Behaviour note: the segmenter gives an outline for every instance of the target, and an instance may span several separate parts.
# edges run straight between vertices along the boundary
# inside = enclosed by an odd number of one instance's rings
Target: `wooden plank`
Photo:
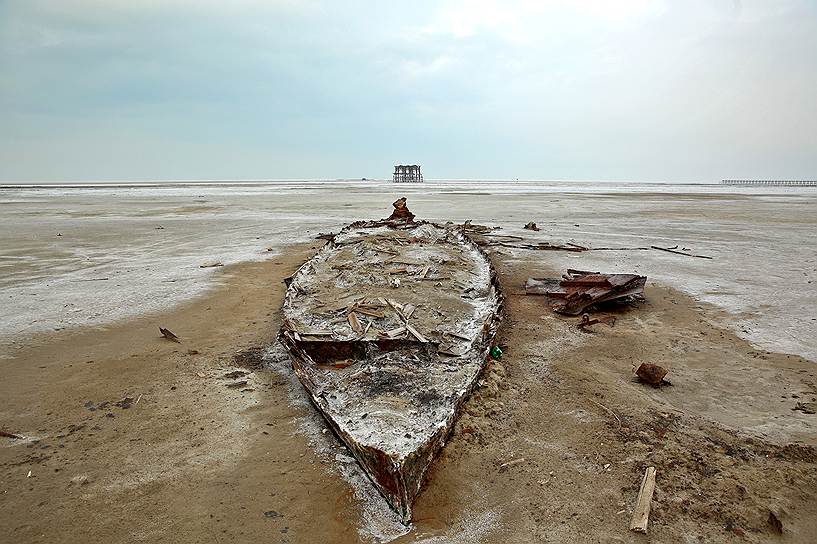
[[[394,311],[402,318],[403,316],[402,312],[403,310],[403,306],[396,301],[392,299],[387,299],[387,302],[389,306],[391,306]]]
[[[355,312],[350,312],[347,317],[349,324],[353,331],[357,333],[363,333],[363,327],[359,321]]]
[[[414,327],[407,323],[406,323],[405,327],[407,331],[413,335],[418,341],[424,343],[428,342],[428,340],[419,333]]]
[[[652,498],[655,486],[656,471],[655,467],[647,467],[644,474],[630,526],[631,530],[642,533],[647,533],[648,524]]]
[[[406,333],[406,327],[397,327],[399,328],[392,329],[388,331],[383,331],[383,335],[391,339],[401,336]]]
[[[665,248],[657,246],[651,245],[650,247],[653,249],[659,250],[671,253],[680,255],[693,257],[707,259],[714,259],[710,256],[692,254],[679,251],[669,248]]]

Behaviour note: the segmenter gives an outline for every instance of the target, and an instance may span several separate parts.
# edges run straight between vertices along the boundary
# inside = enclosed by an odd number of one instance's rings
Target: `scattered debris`
[[[87,485],[89,482],[88,476],[84,474],[80,474],[80,475],[75,476],[70,479],[70,483],[73,485],[77,485],[81,486],[83,485]]]
[[[647,277],[633,274],[611,274],[591,273],[569,269],[567,274],[558,283],[558,287],[548,289],[544,293],[551,301],[551,306],[556,312],[568,315],[579,315],[589,307],[602,302],[629,297],[643,297],[643,292]],[[541,294],[547,286],[540,280],[530,278],[526,285],[526,294]]]
[[[496,245],[515,249],[538,250],[556,251],[556,250],[572,252],[584,252],[590,250],[590,248],[576,244],[568,242],[564,244],[552,244],[548,242],[540,242],[535,244],[527,243],[512,243],[501,241],[496,241],[490,240],[488,241],[483,241],[480,245]]]
[[[666,248],[658,246],[652,245],[649,248],[653,249],[680,255],[699,258],[708,259],[714,259],[711,256],[699,255],[688,253],[682,251],[678,251],[674,248],[677,248],[677,245],[672,248]]]
[[[469,234],[486,234],[493,231],[502,227],[491,227],[482,225],[472,224],[471,220],[466,220],[461,227],[463,231]]]
[[[218,261],[214,261],[216,262],[209,262],[199,265],[199,268],[204,268],[219,267],[224,266],[222,262]]]
[[[498,360],[502,358],[503,352],[502,348],[498,345],[494,345],[490,350],[490,356],[494,359]]]
[[[805,414],[813,414],[817,413],[817,402],[798,402],[794,408],[792,408],[792,411],[799,411]]]
[[[134,401],[135,400],[131,397],[126,397],[116,402],[115,401],[114,405],[121,408],[122,409],[129,409],[132,405]]]
[[[631,530],[641,533],[647,533],[648,524],[652,498],[655,488],[656,468],[651,466],[646,468],[637,499],[630,526]]]
[[[540,229],[536,224],[535,222],[528,222],[523,228],[527,230],[536,231],[540,231]]]
[[[642,363],[635,372],[638,378],[647,383],[654,386],[660,385],[665,381],[664,378],[667,374],[669,370],[660,366],[649,363]]]
[[[105,401],[95,405],[90,399],[84,403],[84,407],[90,411],[102,410],[108,407],[111,402]]]
[[[500,464],[500,469],[504,469],[510,466],[512,466],[520,463],[525,462],[526,458],[520,458]]]
[[[263,513],[264,517],[271,518],[283,518],[283,515],[273,510],[269,510],[271,511],[266,511]]]
[[[576,325],[579,329],[583,330],[587,327],[597,324],[602,323],[606,324],[612,328],[615,324],[616,320],[616,316],[609,316],[599,317],[591,319],[589,315],[585,313],[582,316],[581,321]]]
[[[160,332],[165,339],[178,343],[182,343],[178,336],[168,329],[164,328],[160,326],[159,328]]]

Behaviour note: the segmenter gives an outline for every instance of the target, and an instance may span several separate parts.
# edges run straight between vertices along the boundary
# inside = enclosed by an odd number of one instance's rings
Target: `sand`
[[[0,438],[0,536],[7,542],[353,542],[357,541],[432,542],[720,542],[817,542],[817,415],[792,410],[800,403],[817,403],[814,362],[792,354],[763,351],[734,332],[735,315],[656,280],[648,281],[646,303],[618,308],[616,326],[580,333],[573,320],[550,313],[539,297],[523,296],[521,287],[528,276],[558,276],[565,263],[598,265],[598,254],[567,255],[496,248],[490,252],[508,301],[500,338],[506,354],[490,366],[429,476],[415,505],[413,526],[403,528],[367,483],[340,443],[326,429],[290,373],[285,355],[272,345],[279,321],[284,279],[314,250],[315,244],[290,246],[269,260],[219,268],[209,291],[171,309],[101,325],[69,328],[19,339],[0,362],[0,429],[26,436],[23,440]],[[655,466],[658,474],[649,537],[637,537],[627,529],[644,467]],[[667,365],[672,386],[655,389],[633,381],[632,366],[644,361]],[[183,339],[178,345],[158,336],[158,326],[167,326]],[[770,522],[770,511],[783,523],[781,536]]]

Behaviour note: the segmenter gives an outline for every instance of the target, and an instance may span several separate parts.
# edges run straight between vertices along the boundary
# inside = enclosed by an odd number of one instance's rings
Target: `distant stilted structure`
[[[398,183],[408,182],[419,183],[423,183],[423,177],[421,171],[421,167],[418,165],[394,165],[393,182]]]
[[[817,187],[817,180],[747,180],[725,179],[720,182],[724,185],[749,186],[782,186]]]

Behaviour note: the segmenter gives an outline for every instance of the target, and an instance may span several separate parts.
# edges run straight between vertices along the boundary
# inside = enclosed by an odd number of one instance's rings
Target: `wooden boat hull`
[[[334,432],[343,440],[379,491],[407,524],[411,518],[411,509],[431,462],[443,446],[463,404],[484,368],[501,316],[502,298],[494,270],[486,256],[458,227],[406,220],[354,223],[342,231],[292,276],[286,295],[280,340],[290,355],[294,371]]]

